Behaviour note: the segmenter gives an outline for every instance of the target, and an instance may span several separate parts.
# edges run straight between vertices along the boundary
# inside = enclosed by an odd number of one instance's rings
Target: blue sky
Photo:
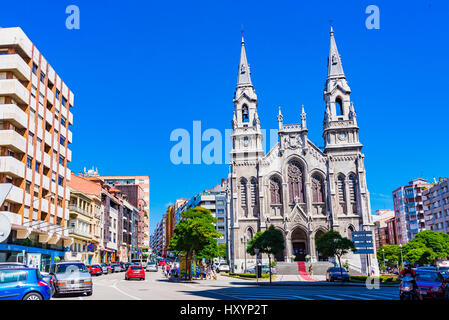
[[[447,161],[449,149],[447,86],[449,70],[449,41],[447,25],[449,5],[447,1],[286,1],[112,1],[100,3],[96,1],[4,1],[0,15],[0,27],[21,27],[75,94],[72,157],[71,169],[76,173],[86,167],[96,166],[102,175],[151,175],[151,231],[155,226],[167,204],[180,197],[189,197],[218,183],[227,176],[228,165],[173,165],[170,161],[170,150],[175,143],[168,139],[175,128],[183,128],[191,132],[193,121],[201,120],[203,129],[215,128],[223,132],[230,127],[233,109],[232,100],[236,81],[240,50],[240,29],[244,26],[247,54],[259,103],[258,111],[262,126],[267,129],[277,128],[277,106],[282,105],[285,123],[299,123],[301,103],[305,105],[308,119],[309,138],[322,147],[322,124],[325,107],[322,96],[326,74],[326,65],[329,43],[329,19],[333,20],[334,31],[357,113],[361,141],[364,145],[368,187],[371,194],[372,210],[392,208],[391,191],[417,177],[431,178],[448,175]],[[365,7],[375,3],[380,9],[380,30],[368,30],[365,26]],[[67,30],[65,8],[72,3],[80,8],[80,30]]]

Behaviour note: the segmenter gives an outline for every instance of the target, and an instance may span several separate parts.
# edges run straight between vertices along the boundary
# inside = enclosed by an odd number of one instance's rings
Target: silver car
[[[113,272],[121,272],[122,270],[121,266],[119,265],[121,264],[113,264],[111,265],[112,271]]]
[[[145,270],[148,271],[156,272],[158,271],[158,267],[156,263],[154,262],[149,262],[147,265]]]
[[[218,273],[222,272],[226,272],[228,273],[230,272],[230,268],[228,264],[224,263],[220,263],[217,267],[217,271]]]
[[[61,294],[74,293],[85,293],[89,296],[92,295],[93,289],[92,279],[90,274],[87,268],[84,263],[80,262],[57,262],[51,267],[50,274],[54,277],[55,281],[55,295]]]

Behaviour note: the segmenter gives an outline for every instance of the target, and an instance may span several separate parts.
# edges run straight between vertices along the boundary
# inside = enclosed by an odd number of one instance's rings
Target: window
[[[60,92],[57,88],[56,90],[56,98],[59,102],[59,96]]]
[[[0,271],[0,284],[12,283],[15,282],[26,281],[27,279],[27,271],[19,270],[2,270],[4,271]]]
[[[63,186],[64,180],[64,178],[60,176],[58,176],[58,184],[61,186]]]
[[[27,159],[27,167],[28,169],[32,169],[32,158],[28,156]]]
[[[252,177],[250,186],[251,190],[251,205],[255,206],[257,202],[257,182],[255,178],[253,178]]]
[[[36,97],[36,93],[37,89],[34,85],[32,85],[31,90],[31,95],[35,98]]]
[[[42,72],[41,71],[40,77],[40,81],[43,83],[45,83],[45,74]]]
[[[337,116],[340,116],[344,115],[344,110],[342,100],[339,96],[336,100],[336,108]]]
[[[31,187],[31,183],[27,181],[25,187],[25,191],[28,193],[30,193]]]
[[[37,161],[35,161],[35,169],[37,172],[40,171],[40,167],[41,163]]]
[[[64,116],[61,116],[61,125],[64,126],[65,126],[65,124],[66,120]]]
[[[60,136],[60,144],[64,146],[65,144],[65,138],[62,136]]]
[[[247,105],[243,105],[242,110],[242,122],[249,122],[249,113]]]
[[[304,196],[303,175],[303,171],[302,167],[298,161],[292,161],[288,166],[288,179],[290,202],[291,204],[296,203],[304,203]]]
[[[32,70],[33,74],[37,75],[38,66],[34,63],[33,62]]]
[[[337,181],[338,199],[340,203],[344,203],[345,201],[345,187],[344,178],[343,176],[339,176]]]
[[[64,157],[60,156],[59,159],[59,164],[64,165]]]
[[[62,102],[61,102],[64,107],[66,106],[67,101],[63,96],[62,98]]]
[[[318,203],[324,202],[324,185],[323,180],[320,175],[316,174],[312,176],[312,186],[313,202]]]
[[[243,177],[240,182],[240,186],[241,200],[241,205],[242,207],[246,207],[247,205],[247,184],[245,179]]]
[[[270,192],[271,198],[270,196],[271,202],[271,204],[281,204],[281,189],[282,191],[281,183],[280,179],[277,177],[273,177],[271,178],[270,179]]]

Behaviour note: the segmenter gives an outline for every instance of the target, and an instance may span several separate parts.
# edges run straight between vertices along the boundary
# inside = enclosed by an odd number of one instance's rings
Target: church
[[[309,140],[306,113],[303,106],[300,123],[292,124],[284,124],[281,107],[278,116],[278,141],[266,155],[263,149],[263,136],[257,110],[257,96],[253,85],[245,48],[245,43],[242,37],[237,86],[234,97],[234,109],[232,121],[232,145],[230,166],[228,180],[228,208],[230,224],[230,242],[229,246],[231,265],[235,272],[242,272],[248,260],[254,266],[255,258],[246,253],[246,243],[259,231],[265,231],[271,224],[283,232],[285,243],[285,250],[274,258],[278,261],[290,262],[307,260],[314,262],[327,259],[315,249],[315,239],[329,230],[335,230],[345,237],[352,238],[352,231],[373,230],[369,194],[367,186],[362,145],[359,140],[359,128],[357,124],[356,110],[350,98],[351,90],[346,79],[333,31],[331,27],[328,63],[328,70],[324,91],[324,114],[323,129],[324,149],[322,150]],[[341,260],[349,262],[350,269],[365,274],[371,270],[377,270],[377,260],[375,254],[368,255],[359,255],[350,253]],[[268,258],[264,254],[261,259],[264,264],[268,264]]]

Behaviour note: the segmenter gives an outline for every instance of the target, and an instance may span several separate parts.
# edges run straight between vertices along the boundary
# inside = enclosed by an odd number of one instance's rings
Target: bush
[[[247,278],[256,279],[256,274],[248,273],[234,273],[230,272],[229,275],[230,276],[236,277]],[[269,278],[269,274],[262,274],[262,277],[260,278]]]
[[[380,276],[381,283],[392,283],[399,282],[398,278],[395,276]],[[365,282],[368,276],[364,275],[350,275],[350,281]]]

